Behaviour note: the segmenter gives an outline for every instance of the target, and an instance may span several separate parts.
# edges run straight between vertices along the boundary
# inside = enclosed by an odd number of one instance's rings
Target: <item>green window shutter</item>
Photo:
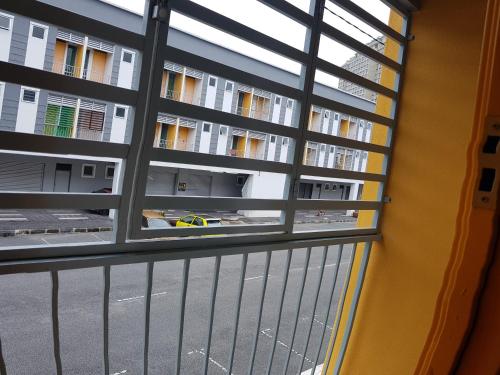
[[[58,126],[56,131],[56,135],[60,137],[69,138],[72,136],[72,129],[74,120],[75,112],[75,108],[63,106],[61,109],[61,114],[59,122],[59,126]]]
[[[47,107],[45,118],[45,122],[44,133],[46,135],[55,135],[56,130],[59,120],[61,107],[53,104],[48,104]]]

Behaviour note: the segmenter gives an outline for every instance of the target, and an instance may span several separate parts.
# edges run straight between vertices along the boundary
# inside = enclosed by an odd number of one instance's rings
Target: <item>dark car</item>
[[[90,212],[98,214],[98,215],[107,216],[109,215],[109,209],[100,209],[96,208],[94,209],[88,209]],[[109,194],[113,193],[111,188],[101,188],[101,189],[94,191],[92,191],[92,193]]]

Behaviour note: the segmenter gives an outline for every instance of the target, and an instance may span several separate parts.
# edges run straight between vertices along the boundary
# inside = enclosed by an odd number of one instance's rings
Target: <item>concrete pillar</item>
[[[80,71],[78,75],[78,78],[83,78],[84,66],[85,66],[86,58],[86,52],[88,44],[88,37],[86,36],[84,37],[83,50],[82,55],[80,63]],[[87,77],[89,76],[89,72],[87,72]]]

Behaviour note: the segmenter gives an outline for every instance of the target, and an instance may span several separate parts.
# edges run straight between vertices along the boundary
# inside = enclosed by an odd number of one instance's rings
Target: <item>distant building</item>
[[[379,83],[381,75],[381,65],[375,61],[357,52],[353,57],[348,60],[342,67],[347,70],[375,82]],[[346,92],[366,99],[375,102],[377,94],[374,92],[348,81],[340,79],[338,88]],[[366,45],[380,53],[384,53],[385,36],[381,36]]]

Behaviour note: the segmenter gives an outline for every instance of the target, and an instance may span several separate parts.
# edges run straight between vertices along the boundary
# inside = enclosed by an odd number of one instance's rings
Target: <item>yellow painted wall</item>
[[[423,0],[421,10],[414,14],[412,33],[417,37],[410,44],[392,167],[387,190],[393,202],[384,206],[382,228],[383,241],[374,244],[354,325],[341,372],[343,374],[372,374],[395,375],[415,373],[433,324],[436,307],[457,235],[461,231],[456,226],[467,168],[467,152],[473,125],[484,16],[486,0],[471,1],[456,0],[451,8],[448,0]],[[367,168],[368,172],[380,172],[382,158],[378,155],[370,154]],[[373,133],[374,143],[385,142],[387,128],[374,124]],[[362,199],[371,200],[377,196],[378,186],[366,182]],[[387,98],[378,97],[376,113],[388,115],[390,108]],[[352,296],[360,259],[357,254],[347,300]],[[389,86],[393,79],[392,72],[383,69],[382,84]],[[371,225],[372,215],[360,214],[358,226]],[[346,303],[341,324],[340,338],[351,306]],[[396,57],[395,44],[388,41],[385,54]],[[395,14],[391,14],[391,24],[397,26],[401,22]],[[335,363],[340,343],[338,339],[331,364]],[[331,365],[326,373],[333,373]]]
[[[184,144],[186,143],[188,139],[188,135],[189,129],[185,127],[180,126],[178,132],[178,144],[182,143]]]
[[[84,49],[82,45],[78,45],[77,48],[77,52],[75,60],[75,70],[74,74],[75,76],[79,76],[82,72],[83,68],[83,61]]]
[[[107,54],[105,52],[94,50],[93,52],[93,56],[91,70],[90,79],[94,81],[101,82],[105,81],[104,80],[104,75],[106,67]]]
[[[174,99],[178,100],[180,98],[180,94],[182,90],[182,74],[176,73],[175,75],[174,90],[175,94],[174,95]]]
[[[63,66],[65,62],[64,60],[67,43],[59,40],[56,40],[55,50],[54,55],[54,59],[53,70],[54,72],[62,74],[63,70]]]
[[[242,105],[243,109],[242,114],[244,116],[249,116],[249,111],[251,107],[251,93],[244,93],[244,95]]]
[[[154,146],[158,146],[159,144],[161,134],[161,130],[162,124],[158,122],[156,122],[155,128],[154,145]]]
[[[185,80],[184,93],[184,97],[186,102],[191,102],[194,98],[195,90],[195,86],[196,82],[195,78],[186,76]]]
[[[259,141],[256,139],[250,139],[250,154],[253,158],[254,157],[257,155]]]
[[[163,71],[162,76],[161,92],[160,96],[161,95],[162,97],[165,96],[166,84],[168,75],[168,71]]]
[[[348,136],[349,128],[349,121],[344,119],[342,119],[340,120],[339,131],[339,135],[342,137],[346,137]]]
[[[240,136],[239,138],[238,136],[238,141],[237,146],[238,156],[243,156],[244,150],[245,152],[246,137],[242,136]]]

